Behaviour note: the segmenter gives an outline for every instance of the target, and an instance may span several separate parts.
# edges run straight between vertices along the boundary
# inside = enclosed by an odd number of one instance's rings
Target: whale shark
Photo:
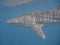
[[[22,24],[26,26],[29,26],[34,29],[37,33],[42,39],[46,39],[46,37],[43,31],[42,30],[43,25],[46,23],[56,23],[60,22],[60,8],[55,8],[53,9],[40,11],[36,11],[24,14],[23,15],[12,18],[11,17],[8,21],[7,19],[7,23],[13,23]]]

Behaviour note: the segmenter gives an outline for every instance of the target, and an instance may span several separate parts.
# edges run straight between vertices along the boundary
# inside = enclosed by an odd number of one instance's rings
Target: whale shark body
[[[29,26],[33,28],[40,36],[41,38],[45,39],[46,37],[42,30],[43,25],[46,23],[50,23],[55,22],[53,23],[58,22],[60,22],[60,8],[55,8],[57,9],[48,10],[44,11],[46,10],[42,11],[38,11],[25,14],[21,16],[12,18],[8,20],[7,19],[7,23],[15,23],[24,24],[25,26]]]

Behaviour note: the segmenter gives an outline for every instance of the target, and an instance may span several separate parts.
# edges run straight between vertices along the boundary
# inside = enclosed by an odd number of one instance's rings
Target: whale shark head
[[[18,17],[12,18],[8,20],[7,19],[7,23],[11,23],[20,24],[27,26],[30,26],[32,21],[31,22],[31,18],[28,17],[30,16],[22,16]]]

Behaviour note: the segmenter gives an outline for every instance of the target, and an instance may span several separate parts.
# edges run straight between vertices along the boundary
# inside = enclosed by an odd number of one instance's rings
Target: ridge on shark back
[[[28,13],[23,15],[19,17],[12,18],[8,20],[7,19],[7,23],[15,23],[24,24],[26,26],[30,26],[31,27],[39,34],[41,38],[45,39],[46,38],[45,35],[42,30],[43,25],[46,23],[59,22],[60,22],[60,8],[58,8],[54,9],[45,11],[40,11]]]

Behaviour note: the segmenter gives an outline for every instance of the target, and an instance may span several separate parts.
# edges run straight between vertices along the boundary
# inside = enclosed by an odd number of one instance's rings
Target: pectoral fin
[[[37,33],[41,36],[41,38],[45,39],[45,36],[42,30],[42,28],[43,24],[40,25],[40,26],[36,24],[34,24],[33,27]]]

